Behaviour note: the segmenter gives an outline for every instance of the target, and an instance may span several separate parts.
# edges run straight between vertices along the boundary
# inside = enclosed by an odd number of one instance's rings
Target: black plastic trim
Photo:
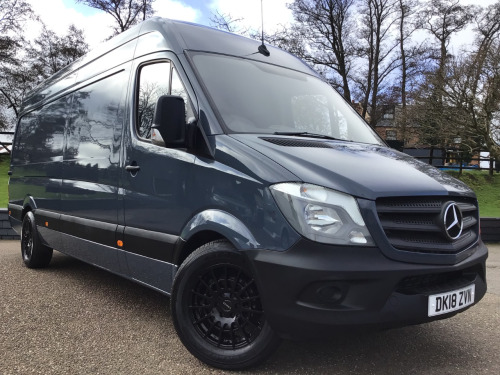
[[[174,258],[174,249],[179,237],[177,236],[130,227],[125,227],[123,234],[124,250],[130,252],[150,258],[172,263]]]
[[[170,263],[173,263],[175,246],[179,239],[178,236],[136,228],[120,226],[116,224],[77,217],[44,210],[37,209],[35,213],[35,219],[37,225],[100,244],[111,247],[118,248],[136,254],[150,258]],[[123,241],[123,246],[118,246],[117,240]]]
[[[20,205],[9,203],[8,206],[9,215],[10,217],[19,221],[23,220],[22,219],[22,215],[23,207]]]
[[[463,278],[467,279],[466,284],[474,283],[476,288],[475,304],[486,294],[485,272],[486,268],[487,249],[480,241],[469,258],[455,265],[439,265],[406,263],[392,260],[386,257],[376,247],[354,247],[325,245],[303,239],[286,252],[259,250],[243,250],[253,268],[262,298],[263,306],[269,321],[274,330],[283,337],[291,338],[320,337],[342,329],[357,327],[377,328],[402,326],[427,322],[452,316],[458,312],[432,317],[428,316],[428,296],[437,291],[450,291],[464,284]],[[418,282],[409,286],[409,277]]]

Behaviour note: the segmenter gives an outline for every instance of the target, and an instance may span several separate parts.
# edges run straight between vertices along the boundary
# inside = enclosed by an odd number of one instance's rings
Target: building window
[[[386,130],[386,140],[397,140],[397,131],[395,130]]]
[[[384,111],[383,118],[386,119],[392,120],[394,119],[395,111],[395,107],[393,106],[384,106]]]

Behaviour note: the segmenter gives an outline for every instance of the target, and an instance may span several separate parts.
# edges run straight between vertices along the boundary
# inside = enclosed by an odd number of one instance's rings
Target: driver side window
[[[151,140],[151,131],[158,98],[163,95],[175,95],[180,96],[184,99],[186,106],[186,122],[189,118],[194,117],[194,113],[186,91],[181,81],[177,72],[170,62],[166,61],[162,61],[142,66],[139,71],[136,98],[137,98],[136,123],[136,127],[137,135],[141,138],[147,140]]]
[[[157,101],[160,96],[169,94],[170,84],[170,62],[160,62],[154,64],[146,65],[141,68],[139,72],[139,80],[137,98],[137,110],[136,127],[137,133],[140,138],[147,139],[151,139],[151,129]]]

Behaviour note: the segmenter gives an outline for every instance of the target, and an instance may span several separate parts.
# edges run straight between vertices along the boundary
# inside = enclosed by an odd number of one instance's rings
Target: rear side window
[[[149,140],[151,137],[151,128],[158,98],[163,95],[174,95],[183,97],[186,107],[186,121],[194,117],[192,106],[184,86],[177,72],[170,62],[158,62],[142,66],[139,71],[136,98],[137,98],[136,121],[136,131],[138,136],[143,139]]]
[[[26,115],[20,120],[18,127],[15,143],[15,149],[22,149],[22,153],[15,153],[14,163],[39,163],[55,161],[62,159],[64,135],[64,131],[66,119],[66,111],[69,97],[63,97],[47,105],[41,109]]]
[[[68,124],[67,136],[66,159],[79,158],[109,158],[112,152],[113,141],[121,132],[123,121],[123,105],[122,100],[126,85],[125,73],[123,71],[105,78],[80,89],[73,94],[72,110]]]

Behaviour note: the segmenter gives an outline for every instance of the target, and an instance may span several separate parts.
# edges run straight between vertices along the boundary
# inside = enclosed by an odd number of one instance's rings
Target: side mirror
[[[178,96],[164,95],[159,97],[156,106],[155,114],[153,120],[153,135],[157,130],[160,134],[162,139],[159,140],[160,137],[152,137],[153,143],[163,145],[167,147],[185,147],[186,143],[186,138],[185,103],[182,97]]]

